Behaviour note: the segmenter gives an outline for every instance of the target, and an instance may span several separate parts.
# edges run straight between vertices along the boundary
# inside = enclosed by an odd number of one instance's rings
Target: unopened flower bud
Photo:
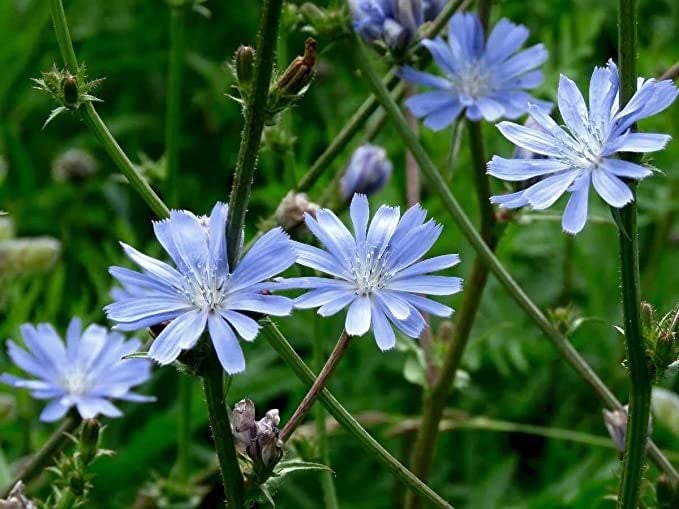
[[[305,43],[305,50],[303,56],[299,56],[294,59],[280,78],[276,84],[276,88],[280,96],[284,97],[297,95],[301,92],[309,85],[313,78],[316,61],[317,43],[313,38],[308,38]]]
[[[61,252],[61,243],[55,239],[48,237],[37,237],[35,238],[17,239],[0,241],[0,275],[23,273],[41,272],[49,270],[57,261]]]
[[[52,166],[52,175],[55,181],[59,182],[74,181],[83,181],[97,172],[97,161],[91,154],[83,150],[74,148],[65,151],[54,160]]]
[[[245,452],[252,440],[256,435],[255,408],[253,402],[248,399],[243,399],[236,404],[232,413],[232,432],[236,440],[236,447],[240,452]]]
[[[78,85],[76,77],[67,72],[63,77],[61,83],[64,102],[64,106],[70,109],[74,108],[78,106],[79,96],[79,92]]]
[[[6,240],[14,238],[15,232],[14,224],[13,220],[9,217],[5,216],[0,216],[0,241]]]
[[[37,509],[37,506],[24,495],[24,484],[22,481],[18,481],[10,491],[6,499],[0,499],[0,509]]]
[[[352,156],[348,166],[340,181],[341,195],[344,200],[350,199],[354,194],[358,193],[370,195],[381,189],[388,181],[392,172],[392,164],[388,158],[385,150],[381,147],[370,144],[364,144],[356,150]]]
[[[276,221],[281,227],[287,231],[291,230],[303,223],[305,212],[315,217],[318,207],[318,205],[310,201],[306,193],[297,193],[290,191],[282,200],[277,209],[275,215]]]
[[[617,409],[611,411],[604,409],[603,412],[604,423],[616,447],[620,452],[624,452],[625,448],[627,422],[628,420],[628,405],[626,405],[622,411]],[[650,437],[652,424],[650,415],[649,420],[647,433],[647,437]]]
[[[85,419],[82,424],[80,435],[79,451],[82,462],[86,465],[93,461],[96,457],[98,451],[101,428],[101,423],[95,419]]]
[[[252,83],[254,72],[255,50],[249,46],[241,45],[236,51],[234,59],[234,65],[239,87],[249,89]]]

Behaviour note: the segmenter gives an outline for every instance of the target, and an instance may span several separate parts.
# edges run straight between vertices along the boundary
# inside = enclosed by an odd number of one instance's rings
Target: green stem
[[[352,435],[361,443],[365,450],[372,454],[375,458],[399,478],[402,482],[436,507],[448,509],[452,509],[452,506],[414,475],[375,440],[353,417],[326,388],[321,391],[319,395],[320,400],[330,414]],[[268,318],[263,320],[263,332],[270,344],[291,368],[299,379],[310,388],[317,378],[295,351],[273,322]]]
[[[325,411],[322,406],[315,406],[314,412],[316,431],[318,435],[318,444],[320,461],[326,466],[331,467],[325,420]],[[339,509],[333,473],[326,471],[320,471],[320,476],[325,508],[328,509]],[[324,338],[319,333],[318,326],[319,322],[317,319],[313,341],[313,363],[315,372],[320,372],[324,363]]]
[[[259,33],[257,38],[254,73],[253,77],[254,83],[252,94],[245,110],[245,125],[242,135],[232,190],[229,202],[229,214],[227,247],[230,266],[234,267],[240,251],[246,212],[260,145],[262,132],[267,115],[267,104],[273,66],[283,0],[263,0]]]
[[[440,424],[446,404],[446,400],[454,381],[471,334],[472,327],[477,315],[489,273],[487,265],[477,256],[474,261],[471,272],[465,283],[464,299],[456,322],[453,335],[437,379],[429,391],[423,397],[422,420],[416,436],[411,465],[413,473],[426,481],[428,477],[435,453]],[[495,214],[490,201],[490,188],[485,166],[487,160],[480,122],[468,123],[473,177],[481,219],[481,237],[492,251],[497,244],[496,221]],[[421,501],[414,497],[407,495],[405,508],[414,509],[421,507]]]
[[[168,217],[169,209],[152,189],[144,177],[132,163],[120,147],[96,111],[91,102],[86,102],[80,109],[80,113],[85,121],[90,127],[118,168],[125,176],[130,184],[155,213],[159,217]],[[63,6],[61,0],[49,0],[52,17],[55,29],[55,33],[61,52],[64,61],[69,70],[73,73],[77,72],[79,67],[72,43]]]
[[[170,7],[170,45],[168,66],[166,116],[165,127],[165,151],[166,167],[165,194],[171,206],[178,206],[179,187],[178,183],[179,163],[179,140],[181,117],[181,89],[182,85],[185,39],[185,10],[184,6]]]
[[[639,504],[640,488],[645,462],[647,445],[651,395],[651,377],[640,318],[640,285],[636,195],[634,184],[630,184],[634,200],[619,211],[620,221],[619,241],[620,247],[622,296],[627,363],[630,375],[630,389],[625,448],[617,508],[622,509],[635,509]],[[637,8],[635,0],[618,0],[618,35],[620,78],[620,106],[624,106],[635,93],[637,80],[636,64],[637,40]]]
[[[223,376],[224,372],[214,352],[212,352],[202,377],[207,407],[222,477],[228,509],[242,509],[244,502],[244,482],[240,469],[232,435],[229,415],[226,409],[226,396],[224,392]]]
[[[191,440],[192,436],[191,423],[191,415],[193,384],[193,378],[180,373],[178,382],[179,386],[178,396],[179,402],[179,410],[177,418],[177,456],[175,466],[173,471],[174,477],[183,481],[187,479],[190,472],[191,456]]]
[[[72,433],[78,426],[82,420],[77,414],[69,413],[59,427],[54,432],[43,446],[32,456],[28,462],[24,464],[10,483],[0,494],[0,498],[5,498],[14,485],[20,480],[27,484],[43,472],[47,468],[54,457],[69,440],[68,434]]]
[[[413,154],[420,166],[421,171],[430,179],[433,188],[439,193],[444,206],[451,215],[480,258],[516,302],[535,323],[581,378],[587,382],[607,406],[614,409],[622,409],[622,405],[563,334],[557,330],[513,278],[483,240],[451,192],[435,166],[420,143],[410,130],[397,104],[393,101],[370,65],[370,60],[360,42],[355,40],[356,63],[386,111],[388,117],[406,146]],[[652,453],[654,460],[675,483],[679,476],[676,471],[661,453]]]

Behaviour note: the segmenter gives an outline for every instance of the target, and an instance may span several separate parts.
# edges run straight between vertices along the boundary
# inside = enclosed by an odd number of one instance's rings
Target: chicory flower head
[[[9,356],[16,365],[35,379],[28,379],[6,374],[0,375],[0,381],[13,387],[29,389],[33,398],[50,401],[41,413],[40,420],[50,422],[61,419],[71,407],[75,407],[83,419],[93,418],[100,414],[110,417],[119,417],[123,413],[110,401],[115,399],[139,402],[155,401],[152,397],[143,396],[131,391],[132,387],[146,382],[151,376],[151,363],[143,359],[123,359],[123,357],[137,351],[142,343],[137,339],[126,340],[122,335],[95,324],[88,326],[83,332],[81,320],[74,317],[68,326],[65,345],[51,324],[21,325],[21,332],[27,351],[12,341],[7,342]]]
[[[398,50],[405,48],[413,41],[418,30],[423,23],[435,19],[445,4],[445,0],[350,0],[349,3],[354,21],[353,25],[357,33],[370,42],[382,41],[389,49]]]
[[[341,194],[343,199],[347,200],[357,193],[371,195],[383,187],[387,182],[392,172],[392,163],[388,158],[385,150],[381,147],[366,143],[358,148],[354,153],[345,172],[340,181]]]
[[[143,270],[138,272],[121,267],[111,267],[110,272],[122,285],[125,292],[117,292],[121,298],[105,308],[108,317],[117,323],[116,328],[122,330],[136,330],[171,321],[156,338],[148,352],[149,356],[161,364],[170,364],[185,350],[193,349],[203,332],[207,329],[220,362],[227,373],[232,374],[245,370],[245,361],[236,334],[248,342],[254,340],[260,330],[257,321],[244,313],[251,312],[281,316],[288,315],[293,307],[291,299],[269,294],[270,285],[267,280],[285,270],[295,262],[296,255],[288,237],[280,228],[272,229],[257,240],[231,273],[227,259],[226,230],[228,206],[217,202],[209,217],[198,217],[188,211],[172,211],[169,219],[154,222],[155,236],[176,264],[176,269],[163,262],[145,255],[125,244],[121,244],[128,257]]]
[[[547,59],[548,53],[543,44],[537,44],[519,52],[530,33],[525,26],[515,24],[506,19],[497,22],[486,42],[481,24],[476,15],[471,13],[458,13],[449,22],[447,44],[440,36],[433,40],[426,39],[421,42],[431,53],[436,63],[445,76],[440,77],[405,66],[400,71],[400,76],[410,82],[431,87],[435,90],[410,97],[405,103],[413,115],[424,120],[424,124],[433,130],[441,130],[453,123],[464,110],[470,120],[477,121],[483,118],[488,121],[495,121],[502,117],[514,119],[526,112],[530,101],[547,107],[548,103],[535,99],[526,91],[535,88],[543,82],[543,73],[537,69]]]
[[[452,267],[459,262],[458,254],[448,254],[421,261],[421,257],[430,249],[441,233],[442,227],[431,220],[425,222],[426,212],[418,205],[413,206],[401,217],[398,207],[380,206],[369,225],[369,208],[367,196],[356,194],[351,202],[350,213],[353,226],[353,236],[332,211],[320,208],[315,218],[306,215],[306,225],[327,250],[300,243],[294,243],[298,254],[298,263],[330,275],[336,278],[314,277],[292,278],[285,283],[291,288],[306,288],[312,290],[295,299],[295,308],[318,308],[318,315],[331,316],[348,307],[344,328],[350,336],[362,336],[372,328],[378,347],[384,351],[395,346],[395,334],[391,324],[410,337],[418,338],[427,324],[421,312],[444,317],[450,316],[453,309],[420,294],[449,295],[461,291],[463,281],[458,277],[436,276],[428,273]]]
[[[633,201],[633,194],[622,178],[640,180],[652,174],[651,170],[642,165],[614,158],[618,152],[651,152],[663,149],[671,137],[664,134],[631,132],[631,126],[640,120],[660,112],[670,106],[677,96],[678,90],[671,81],[639,80],[637,91],[626,105],[619,107],[619,73],[615,64],[610,60],[606,68],[596,68],[591,77],[589,93],[589,109],[575,83],[565,76],[561,76],[558,93],[558,105],[568,133],[541,109],[531,105],[529,112],[540,128],[533,128],[506,122],[499,123],[498,128],[505,137],[520,147],[547,157],[543,159],[510,159],[494,156],[488,165],[488,174],[509,181],[518,181],[541,176],[539,182],[519,192],[490,198],[492,202],[506,208],[526,206],[539,210],[550,208],[566,190],[571,193],[562,221],[563,230],[574,235],[583,229],[586,221],[590,183],[605,202],[618,209]]]

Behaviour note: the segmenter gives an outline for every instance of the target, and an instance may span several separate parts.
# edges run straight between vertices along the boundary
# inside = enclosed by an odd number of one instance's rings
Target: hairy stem
[[[185,10],[184,6],[170,7],[170,43],[168,67],[165,130],[165,153],[166,165],[165,196],[171,206],[178,206],[179,187],[178,183],[179,161],[179,138],[181,118],[181,89],[182,85],[185,39]]]
[[[159,217],[165,217],[169,216],[169,210],[151,187],[139,170],[132,163],[120,147],[96,111],[91,102],[86,102],[79,110],[84,120],[90,127],[118,168],[123,174],[134,189],[155,213]],[[63,6],[61,0],[49,0],[51,13],[57,39],[63,59],[70,72],[76,73],[79,67],[72,43]]]
[[[480,258],[516,302],[540,329],[581,378],[587,382],[606,405],[614,409],[622,409],[622,405],[563,334],[557,330],[513,278],[476,231],[472,223],[451,192],[437,169],[417,139],[410,130],[397,104],[393,101],[370,65],[370,60],[360,42],[355,40],[356,63],[385,109],[388,117],[406,146],[414,155],[423,173],[433,183],[432,188],[438,192],[444,205]],[[657,465],[665,471],[674,483],[679,476],[677,472],[657,448],[650,447],[649,451]]]
[[[229,263],[232,268],[238,259],[241,246],[244,222],[261,141],[261,137],[267,114],[267,103],[273,67],[283,0],[263,0],[259,32],[257,38],[255,59],[253,91],[245,108],[245,126],[243,131],[229,204],[229,218],[227,234],[227,246]]]
[[[280,439],[284,442],[288,440],[305,415],[306,415],[326,385],[330,377],[335,370],[340,360],[349,346],[351,338],[344,329],[343,330],[330,356],[311,387],[293,414],[280,433]]]
[[[478,255],[474,261],[471,272],[465,283],[464,299],[459,312],[449,347],[445,354],[444,361],[437,379],[428,392],[424,394],[421,425],[418,430],[412,455],[411,470],[422,479],[427,480],[434,456],[439,433],[439,426],[446,404],[446,399],[453,384],[471,333],[472,327],[478,312],[482,297],[488,278],[488,267]],[[481,218],[481,236],[490,249],[494,250],[497,243],[496,223],[495,214],[490,202],[490,187],[485,167],[487,161],[480,122],[467,122],[469,130],[473,177]],[[421,507],[421,501],[414,497],[407,496],[405,505],[407,509],[415,509]]]
[[[14,478],[6,488],[0,494],[0,498],[5,498],[14,485],[20,480],[27,484],[44,471],[50,464],[54,457],[69,440],[68,434],[72,433],[81,423],[81,418],[76,413],[69,413],[64,420],[47,441],[22,467],[16,474]]]
[[[240,509],[244,507],[244,482],[240,469],[234,444],[228,412],[226,410],[226,395],[224,391],[223,376],[223,370],[214,352],[208,361],[202,378],[208,412],[224,486],[228,509]]]
[[[630,388],[628,417],[625,446],[617,508],[622,509],[635,509],[639,502],[641,482],[645,463],[651,395],[651,377],[640,317],[640,282],[636,195],[634,201],[619,210],[620,220],[619,242],[620,247],[622,296],[627,363],[630,376]],[[622,108],[636,92],[637,8],[635,0],[619,0],[618,9],[618,36],[620,75],[620,102]],[[636,194],[632,183],[632,194]]]
[[[326,388],[320,392],[319,399],[333,417],[353,436],[360,442],[366,451],[373,456],[411,489],[417,492],[435,507],[448,509],[452,509],[452,506],[414,475],[375,440],[353,417]],[[316,377],[304,362],[297,354],[289,343],[270,319],[263,319],[263,333],[271,345],[291,368],[299,379],[306,385],[310,387],[314,384]]]

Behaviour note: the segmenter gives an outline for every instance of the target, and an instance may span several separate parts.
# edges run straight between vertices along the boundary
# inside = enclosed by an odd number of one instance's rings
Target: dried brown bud
[[[298,94],[310,83],[313,78],[317,55],[317,42],[312,38],[308,38],[305,43],[305,50],[303,56],[299,56],[294,59],[277,82],[276,87],[281,96],[293,96]]]

